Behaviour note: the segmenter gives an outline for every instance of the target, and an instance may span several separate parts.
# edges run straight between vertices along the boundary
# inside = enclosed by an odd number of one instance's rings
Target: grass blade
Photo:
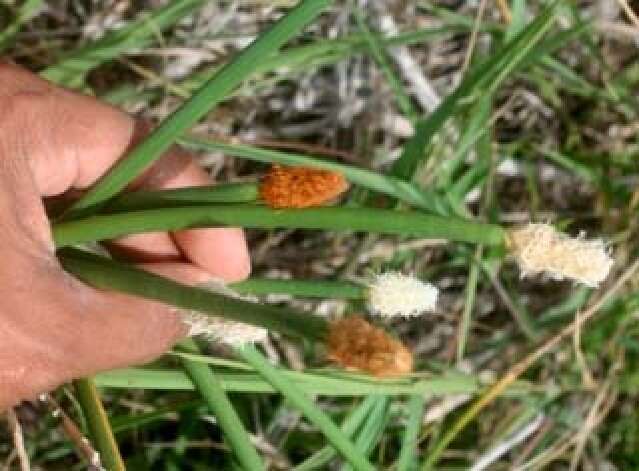
[[[356,20],[358,27],[362,32],[370,51],[371,55],[381,70],[386,80],[393,91],[397,105],[403,114],[411,121],[415,121],[417,113],[413,105],[410,97],[402,83],[395,73],[382,43],[375,32],[369,28],[361,11],[354,9],[353,14]]]
[[[223,432],[225,437],[239,462],[245,469],[258,471],[266,468],[263,463],[255,448],[252,446],[250,438],[234,408],[217,378],[208,365],[190,360],[182,359],[183,367],[207,405]],[[198,354],[200,350],[194,340],[188,339],[181,342],[178,346],[178,350]]]
[[[251,346],[246,346],[238,350],[242,358],[252,365],[259,374],[284,396],[289,402],[303,413],[313,424],[319,428],[329,441],[357,471],[374,471],[375,469],[368,461],[355,447],[348,438],[321,409],[315,406],[305,393],[278,371],[256,350]]]
[[[383,380],[362,375],[349,374],[301,372],[285,370],[280,373],[307,394],[328,395],[332,397],[341,397],[364,396],[379,394],[391,396],[419,394],[426,395],[439,395],[475,393],[480,389],[480,382],[474,377],[454,372],[426,378],[404,378],[393,380]],[[99,386],[120,389],[141,389],[175,391],[193,391],[194,387],[191,381],[182,371],[166,369],[130,368],[100,373],[95,377]],[[262,393],[271,394],[276,392],[275,388],[253,372],[228,373],[223,370],[216,370],[216,374],[224,390],[241,393]],[[507,392],[512,396],[517,396],[530,391],[523,383]],[[201,362],[208,361],[211,357],[198,357],[190,355],[190,359]]]
[[[230,285],[231,288],[241,294],[251,294],[255,295],[266,294],[287,294],[292,296],[343,299],[363,300],[366,295],[366,287],[362,285],[350,282],[340,281],[307,280],[297,279],[280,279],[250,278],[250,279]]]
[[[472,314],[475,307],[476,296],[479,278],[481,260],[483,256],[483,248],[481,245],[476,248],[474,257],[469,257],[469,269],[465,292],[465,301],[463,310],[459,324],[456,357],[458,363],[463,360],[465,353],[467,341],[468,340],[472,322]]]
[[[176,139],[219,103],[243,81],[254,72],[263,59],[278,49],[318,15],[332,0],[303,0],[294,8],[239,54],[196,92],[177,110],[172,114],[146,139],[132,150],[124,159],[119,161],[106,175],[73,206],[67,216],[71,218],[99,207],[105,202],[121,191],[129,183],[138,176],[156,160],[174,143]]]
[[[91,379],[82,379],[74,381],[74,385],[78,401],[84,413],[90,436],[98,453],[99,451],[101,464],[109,471],[125,471],[125,466],[123,461],[107,415],[100,398],[95,382]]]
[[[358,435],[355,445],[358,450],[365,456],[369,456],[375,447],[389,419],[389,411],[390,401],[388,397],[382,395],[379,399]],[[352,467],[348,465],[343,467],[342,471],[352,471]]]
[[[350,439],[362,425],[379,400],[378,396],[368,396],[353,412],[346,417],[340,428]],[[317,469],[325,469],[326,465],[334,458],[337,452],[333,447],[327,445],[300,464],[295,467],[293,471],[309,471]]]
[[[4,30],[0,31],[0,52],[10,46],[23,24],[30,20],[37,12],[43,3],[43,0],[26,0],[19,8],[15,17],[11,23],[4,28]]]
[[[409,420],[404,433],[400,455],[397,466],[397,471],[412,471],[417,468],[417,455],[416,457],[417,444],[424,414],[425,398],[423,395],[413,395],[410,399],[408,405]]]

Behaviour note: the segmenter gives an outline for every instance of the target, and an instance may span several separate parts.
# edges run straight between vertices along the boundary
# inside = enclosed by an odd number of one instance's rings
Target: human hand
[[[89,375],[102,370],[149,361],[163,352],[186,332],[174,310],[165,305],[117,293],[99,291],[83,284],[62,270],[55,256],[53,242],[42,199],[89,187],[96,182],[144,131],[130,116],[95,100],[54,86],[17,66],[0,61],[0,224],[0,256],[3,262],[0,272],[0,410],[53,388],[71,379]],[[250,271],[249,257],[242,230],[224,228],[135,235],[110,243],[110,250],[156,272],[191,282],[204,282],[214,277],[234,281],[244,279]],[[174,148],[134,183],[134,187],[163,188],[209,184],[208,176],[185,151]]]

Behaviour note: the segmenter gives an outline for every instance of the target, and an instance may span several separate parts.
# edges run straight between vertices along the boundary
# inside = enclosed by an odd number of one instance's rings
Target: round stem
[[[104,208],[103,212],[110,213],[149,209],[218,203],[240,203],[253,202],[259,199],[259,185],[253,181],[248,183],[237,183],[163,190],[147,191],[138,191],[125,193],[110,203]]]
[[[203,206],[154,209],[117,214],[92,216],[84,219],[58,223],[52,228],[57,247],[110,239],[136,233],[179,230],[193,228],[228,226],[269,229],[283,228],[349,231],[400,235],[493,245],[504,244],[505,232],[500,226],[426,214],[416,211],[401,211],[381,209],[333,207],[321,208],[276,210],[257,205],[228,204]]]
[[[328,330],[328,322],[323,318],[281,307],[257,304],[231,298],[203,289],[188,286],[134,267],[76,249],[66,248],[58,252],[61,263],[65,269],[83,281],[97,288],[110,289],[159,301],[185,309],[206,313],[262,327],[296,337],[300,337],[315,341],[324,341]]]

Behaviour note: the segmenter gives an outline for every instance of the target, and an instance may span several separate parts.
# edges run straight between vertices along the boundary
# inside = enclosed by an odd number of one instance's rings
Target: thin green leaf
[[[126,212],[135,210],[216,203],[231,203],[254,202],[259,198],[259,185],[255,183],[233,183],[208,186],[202,186],[150,191],[138,191],[125,193],[113,200],[104,208],[103,212]]]
[[[409,120],[415,121],[417,113],[413,105],[410,97],[401,81],[396,75],[387,55],[382,42],[375,32],[369,28],[363,15],[360,10],[354,9],[353,14],[356,20],[358,27],[363,34],[372,56],[384,75],[386,80],[393,91],[398,107]]]
[[[253,366],[258,373],[285,397],[292,405],[298,409],[325,435],[327,439],[357,471],[374,471],[375,469],[368,461],[355,447],[349,439],[320,408],[314,405],[304,392],[291,382],[274,367],[252,346],[246,346],[237,350],[243,359]]]
[[[355,444],[356,448],[366,457],[370,455],[381,437],[390,417],[389,414],[390,399],[385,396],[380,397],[371,413],[368,417],[364,425],[358,434]],[[352,471],[352,468],[349,464],[343,467],[342,471]]]
[[[241,294],[252,294],[256,295],[265,294],[287,294],[292,296],[343,299],[347,299],[360,300],[365,299],[366,291],[366,287],[356,283],[341,281],[308,280],[296,279],[281,279],[251,278],[250,279],[229,285],[229,287]]]
[[[397,466],[397,471],[414,471],[417,467],[417,458],[416,454],[419,435],[422,426],[425,404],[425,396],[421,395],[412,395],[408,404],[408,410],[409,418],[404,432],[400,454]]]
[[[350,439],[362,425],[372,410],[380,400],[380,397],[371,395],[366,397],[346,418],[341,424],[340,428]],[[298,465],[292,470],[297,471],[309,471],[319,469],[326,469],[327,464],[336,456],[336,450],[329,444]]]
[[[388,380],[353,374],[323,373],[299,372],[284,370],[280,373],[307,394],[328,395],[333,397],[364,396],[374,394],[393,395],[391,396],[418,394],[438,395],[476,393],[480,387],[479,380],[470,376],[452,372],[443,375],[423,378],[405,378]],[[176,370],[137,368],[129,368],[100,373],[96,377],[97,384],[102,387],[133,389],[189,391],[194,389],[192,382],[182,371]],[[216,369],[216,375],[226,391],[245,393],[275,393],[275,388],[253,372],[229,373],[223,370]],[[523,384],[509,392],[516,395],[530,390]],[[210,358],[190,356],[192,360],[205,363]]]
[[[20,30],[23,24],[30,20],[33,16],[37,14],[44,1],[42,0],[26,0],[18,9],[17,13],[13,20],[0,32],[0,52],[10,46],[14,40],[16,35]]]
[[[239,462],[245,469],[258,471],[266,468],[256,450],[252,445],[251,440],[232,404],[228,398],[218,379],[211,369],[205,364],[183,358],[182,363],[185,370],[212,413],[215,417],[218,424],[224,433],[225,438]],[[191,339],[185,339],[176,348],[182,351],[198,354],[200,351],[196,343]]]
[[[100,455],[101,464],[109,471],[125,471],[125,466],[123,461],[107,415],[100,398],[95,382],[91,378],[75,380],[74,385],[78,401],[82,409],[89,430],[89,434],[95,448]]]
[[[474,309],[478,282],[480,270],[480,261],[483,256],[483,248],[481,245],[476,248],[474,256],[469,259],[469,271],[465,291],[465,303],[459,325],[459,330],[457,344],[457,362],[461,362],[464,357],[467,343],[472,323],[472,313]]]

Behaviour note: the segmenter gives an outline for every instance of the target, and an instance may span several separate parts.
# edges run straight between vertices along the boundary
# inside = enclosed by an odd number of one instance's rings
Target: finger
[[[81,283],[69,275],[53,270],[51,264],[34,261],[24,267],[29,273],[31,298],[26,303],[24,296],[18,294],[26,288],[24,277],[15,277],[5,282],[17,296],[0,298],[1,311],[19,309],[20,316],[5,317],[0,327],[3,337],[12,340],[0,344],[0,407],[10,401],[20,400],[51,389],[69,380],[94,374],[99,371],[147,362],[164,352],[188,331],[181,321],[175,310],[164,305],[124,294],[96,290]]]
[[[169,234],[165,232],[148,233],[136,234],[117,239],[106,244],[111,254],[117,258],[125,259],[135,262],[161,262],[178,261],[183,260],[183,255]]]
[[[171,236],[162,233],[142,234],[121,238],[111,244],[116,254],[124,255],[137,262],[145,262],[177,260],[180,255],[208,271],[210,277],[220,278],[226,281],[236,281],[246,278],[250,271],[250,259],[243,231],[230,228],[202,229],[175,232]],[[134,183],[134,188],[157,189],[165,189],[192,186],[207,185],[211,183],[208,173],[197,164],[189,153],[175,146],[155,165]]]
[[[172,279],[186,285],[195,286],[210,282],[213,279],[208,271],[190,263],[180,262],[161,262],[159,263],[144,263],[137,265],[142,269],[161,276]]]
[[[174,240],[185,257],[196,265],[208,271],[209,275],[230,282],[245,279],[250,274],[250,257],[243,231],[235,228],[214,228],[177,231],[172,234]],[[165,189],[192,186],[210,185],[211,181],[208,173],[193,160],[189,153],[179,148],[174,148],[162,160],[158,166],[153,168],[141,183],[143,187],[153,189]]]
[[[87,374],[94,370],[104,370],[134,364],[143,364],[159,356],[172,346],[177,340],[186,334],[186,330],[175,308],[159,303],[119,293],[98,291],[83,285],[82,289],[91,293],[85,297],[91,301],[83,306],[91,316],[84,315],[84,321],[77,326],[77,352],[93,352],[90,363],[76,365],[78,369],[87,368],[79,374]],[[96,329],[100,334],[96,336]]]
[[[109,169],[115,161],[124,154],[136,133],[133,119],[121,111],[86,96],[76,94],[54,86],[15,65],[0,63],[0,95],[8,112],[3,114],[8,135],[14,136],[14,143],[5,143],[19,153],[29,157],[29,161],[37,188],[43,196],[59,195],[71,188],[87,188]],[[232,229],[207,229],[181,232],[175,235],[175,241],[185,256],[211,273],[230,281],[242,279],[248,275],[250,266],[247,248],[241,231]],[[205,173],[190,159],[183,156],[165,159],[168,164],[161,164],[153,170],[151,182],[160,182],[162,188],[209,183]],[[162,247],[162,258],[171,247],[166,242]],[[176,173],[181,165],[186,166]]]
[[[55,86],[17,66],[0,62],[0,98],[3,102],[2,122],[3,138],[13,140],[2,144],[27,157],[36,185],[42,196],[58,195],[73,187],[86,188],[94,183],[127,149],[134,130],[134,120],[126,114],[108,105],[101,103],[90,97],[74,93]]]

